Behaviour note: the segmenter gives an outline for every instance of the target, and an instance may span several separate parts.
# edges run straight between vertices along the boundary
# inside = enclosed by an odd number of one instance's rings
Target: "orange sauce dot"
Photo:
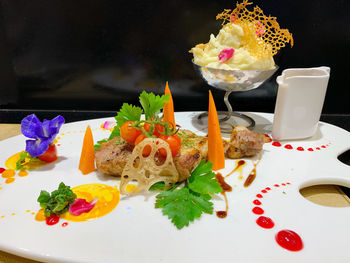
[[[40,209],[35,216],[35,220],[38,221],[45,221],[46,218],[45,217],[44,210],[42,209]]]
[[[0,190],[4,188],[0,187]]]
[[[7,178],[5,182],[5,183],[9,184],[14,182],[15,180],[15,178]]]
[[[32,210],[26,210],[26,212],[30,212]]]
[[[2,177],[5,178],[10,178],[15,176],[15,170],[9,169],[5,170],[2,174]]]
[[[36,212],[31,212],[32,215],[36,214],[34,213]]]
[[[26,171],[20,171],[18,175],[21,177],[24,177],[28,175],[28,172]]]
[[[4,216],[4,215],[0,217],[2,218],[6,217]]]
[[[15,215],[15,213],[10,214],[13,215]]]

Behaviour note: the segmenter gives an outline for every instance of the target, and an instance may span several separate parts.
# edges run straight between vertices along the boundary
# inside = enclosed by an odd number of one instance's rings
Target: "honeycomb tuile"
[[[281,29],[277,21],[276,17],[269,16],[265,16],[262,10],[257,6],[254,7],[253,11],[248,11],[247,6],[253,4],[248,2],[248,0],[243,0],[243,3],[237,3],[235,9],[231,11],[231,9],[226,9],[221,13],[217,15],[216,19],[223,19],[222,26],[233,23],[242,27],[244,34],[242,39],[244,47],[246,46],[251,56],[253,56],[259,59],[272,56],[276,54],[278,50],[286,46],[286,43],[290,43],[291,47],[295,44],[291,33],[286,29]]]

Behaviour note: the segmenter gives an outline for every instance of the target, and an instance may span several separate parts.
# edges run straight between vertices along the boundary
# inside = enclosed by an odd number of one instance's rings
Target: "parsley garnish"
[[[212,172],[212,163],[202,160],[195,170],[193,170],[189,179],[185,182],[185,186],[179,189],[171,189],[168,191],[163,191],[155,197],[157,198],[155,205],[156,208],[162,208],[163,215],[167,215],[178,229],[182,229],[184,226],[188,226],[190,222],[194,221],[194,219],[199,218],[203,212],[210,214],[213,214],[213,204],[210,200],[212,195],[223,191],[219,183],[215,178],[215,173]]]
[[[50,193],[44,190],[41,190],[40,194],[37,200],[39,202],[41,207],[44,208],[44,213],[47,218],[53,214],[61,214],[67,211],[69,207],[74,201],[76,198],[76,196],[70,188],[70,186],[66,186],[63,182],[61,182],[58,188],[58,190],[53,191],[50,196]]]
[[[140,95],[139,99],[142,106],[144,110],[146,120],[153,118],[159,113],[161,109],[163,109],[164,104],[168,101],[170,96],[168,95],[164,95],[160,96],[158,95],[154,95],[152,92],[150,93],[143,91]]]

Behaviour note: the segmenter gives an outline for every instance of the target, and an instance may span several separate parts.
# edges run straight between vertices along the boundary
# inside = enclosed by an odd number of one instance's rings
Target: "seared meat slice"
[[[116,137],[111,140],[101,145],[100,149],[95,150],[95,158],[97,169],[105,174],[115,176],[120,176],[128,160],[131,155],[134,146],[127,143],[120,138],[122,137]]]
[[[225,153],[228,158],[235,159],[253,156],[260,152],[262,148],[266,138],[264,134],[255,133],[242,126],[235,126],[232,130],[230,138],[229,147]]]
[[[203,159],[207,159],[208,149],[208,140],[206,136],[199,136],[188,130],[180,130],[178,133],[182,142],[180,151],[178,155],[174,157],[174,163],[179,174],[179,181],[182,181],[189,177],[191,172],[199,163]],[[98,170],[108,175],[116,176],[120,176],[133,150],[134,146],[125,142],[120,137],[116,137],[104,144],[98,149],[95,152],[96,165]],[[246,127],[235,126],[232,131],[230,141],[226,140],[223,140],[225,155],[229,158],[233,159],[247,157],[255,155],[261,150],[266,138],[263,134],[259,134],[249,131]],[[155,161],[161,163],[163,160],[161,155],[155,155]]]

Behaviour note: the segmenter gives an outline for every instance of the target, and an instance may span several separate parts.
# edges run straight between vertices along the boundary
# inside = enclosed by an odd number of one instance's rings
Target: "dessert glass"
[[[232,126],[239,124],[248,127],[246,128],[252,128],[256,125],[254,119],[244,114],[238,112],[234,112],[229,101],[229,95],[233,92],[251,90],[257,88],[268,79],[277,71],[278,67],[276,64],[273,69],[263,70],[233,70],[217,69],[198,65],[192,62],[196,70],[209,86],[225,91],[224,100],[228,110],[227,112],[218,111],[218,112],[221,131],[225,133],[231,133]],[[197,119],[200,125],[204,125],[203,122],[205,118],[207,118],[208,113],[206,112],[199,115]]]

